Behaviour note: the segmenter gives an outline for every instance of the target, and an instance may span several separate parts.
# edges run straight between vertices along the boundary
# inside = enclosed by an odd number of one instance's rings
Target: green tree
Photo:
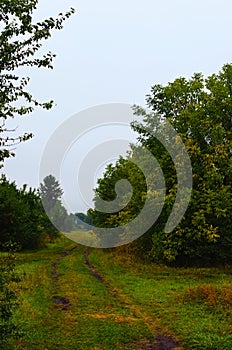
[[[30,188],[28,190],[25,184],[22,189],[18,189],[15,182],[9,182],[4,175],[0,179],[0,248],[4,248],[5,244],[10,241],[19,244],[22,249],[27,249],[38,248],[41,244],[44,238],[48,236],[52,239],[57,235],[57,231],[50,222],[45,212],[39,197],[35,190]]]
[[[43,42],[50,38],[52,29],[62,29],[63,23],[75,11],[72,9],[63,15],[62,13],[55,19],[51,17],[41,22],[33,23],[33,11],[37,8],[38,0],[2,0],[0,3],[0,100],[0,118],[1,122],[0,129],[0,165],[2,166],[4,159],[14,155],[14,153],[11,146],[23,141],[29,140],[32,136],[31,132],[21,135],[17,135],[11,130],[7,127],[7,120],[17,116],[22,116],[31,113],[37,105],[48,110],[53,106],[53,101],[43,102],[38,102],[26,88],[29,81],[28,77],[21,78],[15,71],[21,67],[52,68],[52,62],[55,56],[50,52],[40,57],[36,54],[41,47]]]
[[[191,79],[180,78],[165,86],[155,85],[147,99],[148,107],[153,110],[153,114],[148,115],[144,112],[144,122],[140,124],[133,123],[133,127],[140,135],[139,140],[157,156],[166,177],[167,195],[165,209],[162,218],[161,225],[155,225],[153,229],[153,256],[158,259],[162,258],[167,261],[177,260],[182,262],[193,260],[213,262],[218,261],[222,262],[231,259],[232,247],[231,225],[232,221],[232,193],[231,189],[232,181],[232,160],[231,156],[232,148],[231,128],[232,124],[232,102],[231,98],[232,86],[232,65],[223,65],[222,71],[205,78],[199,73],[193,75]],[[193,172],[193,190],[190,205],[183,219],[176,229],[170,233],[164,233],[163,228],[175,198],[177,184],[172,162],[168,158],[168,154],[162,147],[158,147],[157,142],[148,132],[156,127],[154,115],[172,124],[183,140],[191,160]]]
[[[58,230],[67,232],[75,228],[75,216],[71,214],[69,215],[67,211],[62,204],[61,199],[63,191],[59,183],[53,175],[47,175],[44,179],[39,188],[38,192],[42,201],[43,206],[48,216],[52,223]]]
[[[57,202],[61,203],[60,202],[60,200],[63,194],[63,191],[59,183],[53,175],[49,175],[44,178],[42,183],[40,185],[39,190],[39,194],[41,198],[44,207],[47,213],[50,213],[52,209],[56,206]]]
[[[75,212],[75,216],[76,228],[79,229],[88,229],[88,226],[86,225],[92,225],[92,217],[88,211],[87,214],[80,212],[76,213]]]
[[[128,205],[122,210],[116,213],[106,214],[97,211],[98,196],[95,197],[95,209],[91,211],[94,223],[102,227],[111,227],[122,225],[136,217],[142,208],[147,194],[146,184],[133,162],[133,154],[140,145],[150,151],[158,161],[164,173],[166,194],[163,209],[158,219],[148,232],[135,243],[139,246],[156,261],[184,263],[210,263],[231,261],[232,253],[232,237],[231,233],[232,217],[232,130],[232,65],[226,64],[219,73],[204,78],[202,74],[196,73],[188,80],[184,78],[179,78],[165,86],[159,85],[153,86],[150,94],[147,98],[147,104],[151,112],[147,113],[143,108],[135,107],[135,114],[143,117],[143,122],[132,122],[132,127],[138,134],[138,145],[132,147],[131,153],[124,159],[119,159],[115,166],[109,166],[102,179],[99,179],[96,193],[103,199],[110,201],[114,200],[115,196],[114,185],[120,178],[127,178],[133,186],[133,195]],[[164,134],[166,122],[170,123],[182,138],[191,160],[193,175],[193,190],[189,206],[181,222],[172,232],[166,233],[164,229],[175,202],[178,185],[175,166],[169,153],[159,140],[154,136],[154,132]],[[150,169],[151,180],[156,181],[155,169]],[[173,141],[170,135],[166,134],[166,141],[171,145]],[[155,201],[153,207],[155,212],[160,203]]]
[[[64,15],[60,14],[57,19],[50,18],[38,23],[33,23],[33,12],[38,5],[38,0],[0,0],[0,7],[0,167],[3,166],[4,159],[15,155],[11,147],[32,137],[32,133],[26,133],[22,135],[16,135],[14,130],[9,129],[8,120],[18,116],[23,116],[30,113],[38,106],[49,110],[52,106],[54,101],[38,102],[26,88],[29,82],[29,77],[20,78],[16,71],[20,67],[52,68],[52,63],[55,55],[50,52],[39,57],[37,54],[42,45],[43,41],[49,38],[53,29],[61,29],[65,20],[75,11],[72,9]],[[34,244],[45,230],[54,231],[45,215],[38,196],[30,189],[28,193],[25,188],[21,191],[16,188],[15,184],[8,183],[4,177],[0,182],[0,244],[1,248],[7,239],[17,240],[23,238],[20,245],[29,247]],[[1,260],[0,269],[0,348],[5,349],[8,338],[16,334],[16,327],[12,321],[12,314],[17,296],[11,289],[10,284],[14,278],[14,257],[10,255],[8,260]]]
[[[97,227],[104,228],[109,227],[107,228],[117,227],[125,225],[134,219],[142,209],[146,199],[146,181],[142,172],[133,161],[133,152],[125,159],[121,156],[115,165],[111,164],[108,165],[102,179],[98,179],[98,186],[95,190],[95,195],[94,200],[95,206],[95,210],[89,209],[88,214],[92,216],[93,225]],[[128,181],[131,186],[131,190],[127,187],[122,185],[121,190],[121,196],[118,192],[119,196],[117,206],[121,209],[113,211],[115,207],[114,203],[111,210],[110,205],[116,198],[116,193],[115,188],[118,181],[123,179]],[[109,204],[109,212],[102,212],[98,210],[99,206],[99,201],[102,200]],[[119,242],[119,237],[113,237],[108,234],[106,237],[102,236],[101,241],[113,243]],[[129,234],[122,229],[120,235],[123,240],[123,234]],[[98,234],[97,229],[95,234]]]

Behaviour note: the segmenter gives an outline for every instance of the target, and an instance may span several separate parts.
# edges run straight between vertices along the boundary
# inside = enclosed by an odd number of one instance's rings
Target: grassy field
[[[232,292],[231,269],[201,268],[173,268],[163,267],[151,264],[144,264],[116,251],[108,252],[96,249],[88,249],[88,255],[85,248],[65,238],[57,243],[49,245],[46,249],[35,252],[25,252],[17,254],[17,269],[22,276],[22,280],[17,287],[21,298],[21,304],[15,316],[17,322],[23,332],[22,338],[15,343],[10,344],[8,349],[53,350],[75,350],[152,349],[209,349],[228,350],[232,349]]]

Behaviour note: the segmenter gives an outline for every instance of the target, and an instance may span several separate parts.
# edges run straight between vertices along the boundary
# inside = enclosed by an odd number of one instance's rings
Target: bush
[[[58,232],[53,226],[47,217],[42,205],[39,197],[35,190],[30,188],[28,191],[25,184],[22,189],[18,189],[15,182],[9,182],[4,175],[0,179],[0,248],[4,250],[4,244],[9,241],[17,243],[21,246],[21,249],[34,249],[40,246],[44,236],[49,235],[50,239],[54,239]]]
[[[187,290],[184,294],[184,301],[196,303],[202,303],[206,305],[206,307],[212,310],[222,309],[227,311],[228,314],[232,315],[232,289],[231,285],[226,285],[220,288],[207,283],[206,285],[200,285],[194,288],[190,287]]]
[[[7,255],[1,256],[0,263],[0,349],[5,349],[6,343],[10,338],[19,336],[19,332],[18,328],[14,323],[12,319],[13,313],[18,304],[18,299],[16,294],[12,286],[12,282],[18,282],[19,279],[15,272],[15,255],[14,251],[15,249],[13,244],[8,244],[4,247],[9,250]]]

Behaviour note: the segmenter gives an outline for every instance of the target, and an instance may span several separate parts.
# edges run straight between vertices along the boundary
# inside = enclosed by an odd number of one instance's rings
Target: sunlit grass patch
[[[87,231],[85,230],[79,230],[75,231],[72,231],[64,234],[64,236],[71,240],[72,240],[77,243],[83,244],[87,246],[98,246],[99,242],[99,238],[96,235],[92,230]]]

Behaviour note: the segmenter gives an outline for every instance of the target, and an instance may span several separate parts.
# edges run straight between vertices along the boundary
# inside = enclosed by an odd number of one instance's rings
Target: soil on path
[[[87,252],[89,251],[85,251],[84,253],[84,257],[85,263],[89,268],[92,272],[95,278],[100,281],[103,282],[104,282],[103,277],[97,272],[95,267],[91,264],[88,258],[89,253]]]
[[[60,311],[61,310],[68,310],[71,306],[71,304],[68,298],[63,296],[60,296],[59,293],[59,286],[58,282],[59,282],[58,263],[67,256],[75,249],[78,247],[76,246],[69,250],[63,251],[52,265],[53,267],[52,273],[53,281],[53,286],[54,290],[53,299],[54,303]]]
[[[134,344],[136,350],[167,350],[182,349],[179,343],[173,339],[173,337],[169,335],[163,334],[161,329],[157,329],[157,336],[156,336],[152,339],[148,341],[145,340],[145,341],[140,342],[140,344]]]

